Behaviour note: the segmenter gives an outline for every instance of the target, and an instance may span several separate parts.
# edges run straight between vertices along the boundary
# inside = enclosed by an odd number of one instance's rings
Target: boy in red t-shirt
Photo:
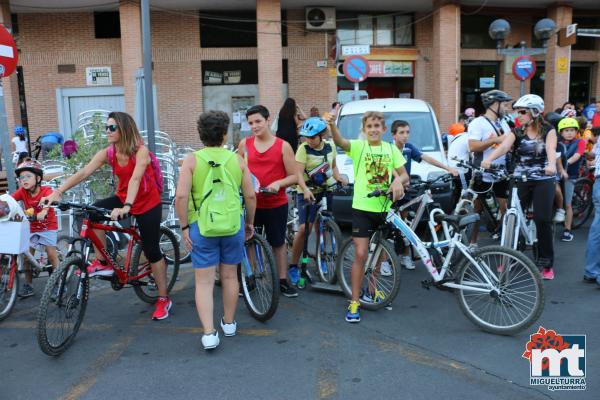
[[[20,188],[11,196],[18,201],[22,201],[27,215],[31,218],[30,231],[30,246],[43,245],[53,269],[56,269],[59,263],[56,245],[57,245],[58,227],[56,215],[53,208],[41,208],[40,199],[45,196],[49,196],[53,191],[51,187],[40,185],[43,178],[43,171],[40,163],[31,159],[25,159],[17,168],[15,172],[20,183]],[[26,262],[27,267],[25,275],[26,281],[20,291],[19,297],[24,298],[33,296],[32,277],[31,270]]]

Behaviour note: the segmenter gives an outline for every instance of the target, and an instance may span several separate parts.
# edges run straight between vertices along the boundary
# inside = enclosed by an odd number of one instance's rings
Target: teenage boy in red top
[[[254,223],[255,227],[264,226],[267,240],[273,248],[280,279],[280,292],[287,297],[297,297],[297,292],[287,281],[287,250],[285,244],[285,237],[288,213],[288,199],[285,188],[296,183],[297,179],[295,172],[295,160],[293,150],[288,143],[276,137],[270,130],[270,121],[268,109],[261,105],[256,105],[247,110],[246,114],[253,136],[244,139],[240,142],[238,152],[245,157],[251,172],[258,181],[262,190],[257,195],[257,202]]]

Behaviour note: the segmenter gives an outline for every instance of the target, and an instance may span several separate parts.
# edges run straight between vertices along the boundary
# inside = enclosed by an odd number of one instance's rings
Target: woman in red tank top
[[[60,201],[63,193],[84,180],[105,164],[109,164],[113,169],[113,174],[118,177],[119,182],[115,196],[100,200],[93,204],[98,207],[112,209],[111,218],[115,220],[129,214],[135,215],[142,240],[143,251],[151,265],[159,296],[152,319],[163,319],[168,317],[172,303],[167,296],[166,273],[166,264],[159,245],[162,208],[160,195],[155,184],[149,151],[145,145],[133,119],[130,115],[122,112],[111,112],[108,117],[106,131],[110,147],[99,151],[85,167],[73,175],[49,196],[42,199],[43,203]],[[96,259],[88,268],[89,276],[110,276],[115,272],[106,263],[101,253],[96,249]],[[96,234],[106,247],[105,232],[96,230]]]
[[[276,137],[271,131],[269,125],[269,112],[264,106],[258,105],[250,108],[245,114],[254,136],[242,140],[239,145],[239,154],[244,154],[251,172],[258,180],[261,188],[271,193],[258,193],[254,225],[256,227],[264,227],[264,232],[274,252],[280,278],[280,290],[283,295],[289,297],[296,297],[298,292],[287,282],[287,250],[285,244],[285,235],[287,223],[288,201],[285,188],[297,182],[296,169],[296,162],[290,144]]]

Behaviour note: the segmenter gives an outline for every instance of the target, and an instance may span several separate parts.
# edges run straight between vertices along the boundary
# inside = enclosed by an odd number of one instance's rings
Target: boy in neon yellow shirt
[[[364,273],[364,266],[368,256],[368,250],[369,240],[374,230],[385,220],[385,216],[392,204],[383,197],[367,197],[368,194],[376,190],[384,190],[392,194],[393,201],[399,200],[404,194],[404,184],[408,183],[409,177],[404,167],[406,161],[396,146],[381,140],[386,130],[384,115],[380,112],[369,111],[362,116],[362,132],[367,140],[348,140],[342,137],[334,122],[333,116],[328,116],[327,121],[330,127],[335,144],[340,147],[352,158],[355,178],[352,208],[352,234],[355,250],[355,256],[352,266],[351,280],[352,284],[352,298],[346,313],[346,321],[353,323],[360,322],[360,305],[359,301]],[[366,293],[362,301],[377,301],[375,293]]]

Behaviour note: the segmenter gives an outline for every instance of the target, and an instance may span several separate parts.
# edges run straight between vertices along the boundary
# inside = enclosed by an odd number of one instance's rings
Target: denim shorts
[[[573,197],[574,193],[574,189],[576,180],[574,179],[569,178],[564,181],[564,200],[565,204],[571,204],[572,202]]]
[[[190,238],[193,244],[191,256],[192,260],[192,266],[195,268],[205,268],[218,266],[220,264],[236,265],[241,263],[243,257],[244,235],[244,224],[242,219],[240,230],[235,234],[230,236],[216,237],[205,237],[201,235],[197,222],[190,225]]]

